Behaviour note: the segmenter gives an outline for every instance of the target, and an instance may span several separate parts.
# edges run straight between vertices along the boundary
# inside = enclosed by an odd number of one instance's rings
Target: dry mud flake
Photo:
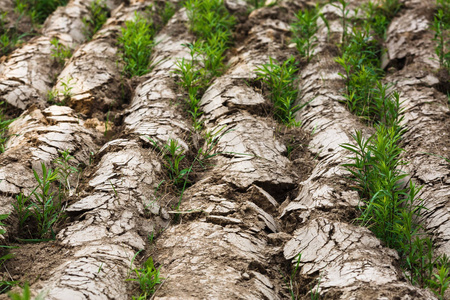
[[[0,75],[0,100],[8,103],[14,107],[24,110],[32,104],[36,104],[41,108],[47,107],[47,93],[52,88],[54,79],[61,70],[62,66],[60,66],[52,56],[52,49],[55,47],[50,43],[53,38],[57,38],[61,44],[73,50],[86,40],[83,31],[84,25],[81,20],[88,14],[91,1],[73,0],[63,7],[59,7],[53,14],[49,16],[43,26],[42,32],[42,36],[31,39],[27,44],[12,53],[2,67]],[[111,7],[116,5],[110,2]]]
[[[185,119],[187,114],[182,112],[175,104],[179,101],[179,96],[177,92],[179,88],[176,82],[176,77],[173,73],[176,68],[176,61],[183,58],[190,59],[189,49],[182,45],[194,42],[194,36],[187,31],[187,15],[185,9],[181,9],[174,15],[162,31],[154,38],[157,42],[152,54],[151,61],[156,64],[150,73],[139,78],[140,83],[135,90],[130,106],[125,112],[124,122],[125,128],[125,135],[131,134],[138,136],[145,142],[150,144],[150,139],[158,143],[160,147],[165,144],[171,139],[177,140],[179,145],[188,150],[186,139],[189,133],[192,129],[190,123]]]
[[[69,106],[86,115],[91,115],[95,112],[105,112],[109,109],[119,107],[130,92],[123,74],[122,76],[123,63],[119,58],[117,39],[125,22],[134,19],[137,12],[142,13],[153,1],[142,2],[128,6],[122,5],[113,11],[112,15],[103,26],[100,31],[95,34],[93,40],[79,47],[58,77],[57,82],[53,90],[61,101],[66,101]],[[63,95],[66,89],[66,85],[72,88],[69,96]]]
[[[72,162],[74,166],[81,164],[88,165],[91,152],[95,152],[98,148],[97,143],[102,135],[84,126],[84,122],[76,117],[71,109],[67,107],[51,106],[44,110],[31,108],[25,112],[15,121],[9,127],[10,138],[6,145],[6,150],[0,157],[0,214],[11,213],[13,208],[11,204],[14,200],[16,195],[22,192],[28,195],[37,184],[33,174],[33,168],[41,175],[41,162],[45,163],[48,167],[53,160],[59,156],[59,151],[68,150],[74,158]]]
[[[407,53],[407,60],[403,69],[393,72],[386,77],[386,82],[396,82],[395,87],[400,93],[400,100],[402,104],[404,120],[403,122],[407,130],[403,137],[405,153],[403,157],[409,164],[405,167],[416,183],[423,186],[419,197],[424,200],[424,204],[427,210],[423,211],[423,221],[428,232],[433,236],[437,255],[442,254],[450,255],[450,162],[450,113],[447,96],[437,89],[443,85],[448,87],[449,82],[441,84],[436,76],[436,71],[439,66],[437,58],[434,54],[435,43],[432,39],[433,33],[430,28],[433,9],[417,3],[410,5],[412,8],[397,18],[396,26],[408,23],[410,19],[421,20],[421,31],[413,26],[403,28],[400,33],[388,32],[387,41],[397,38],[403,43],[395,46],[415,52]]]
[[[275,18],[292,13],[288,7],[274,7],[254,11],[250,16],[251,28],[243,46],[238,48],[238,55],[231,59],[232,67],[225,75],[217,79],[206,92],[201,101],[206,126],[209,131],[225,127],[216,149],[224,154],[214,162],[212,169],[207,172],[202,180],[196,183],[185,192],[180,208],[182,215],[181,224],[170,227],[156,241],[155,259],[161,264],[161,272],[167,279],[155,295],[155,299],[279,299],[285,296],[283,283],[277,265],[273,263],[273,257],[282,247],[271,245],[268,232],[278,236],[281,227],[276,218],[278,204],[270,193],[284,201],[283,194],[295,186],[295,175],[289,171],[289,161],[284,155],[286,147],[276,140],[273,120],[255,115],[249,111],[260,112],[257,106],[264,104],[263,96],[246,85],[244,79],[255,76],[254,70],[258,64],[268,61],[268,54],[278,58],[285,55],[280,52],[284,35],[289,31],[288,23]]]
[[[338,74],[340,70],[331,54],[334,50],[327,42],[327,28],[322,24],[317,34],[319,42],[316,56],[308,66],[301,71],[300,89],[303,103],[311,101],[305,108],[297,113],[297,120],[301,121],[305,129],[314,132],[309,148],[318,158],[317,164],[309,178],[301,183],[301,189],[297,198],[287,205],[282,214],[283,219],[287,222],[287,227],[295,229],[293,237],[284,247],[284,256],[295,264],[299,253],[302,253],[299,273],[303,276],[314,276],[321,282],[313,288],[323,297],[335,299],[372,299],[376,298],[399,299],[434,299],[431,293],[422,290],[406,282],[400,270],[395,267],[398,257],[395,251],[382,247],[379,241],[369,230],[352,224],[354,208],[358,205],[359,195],[350,189],[345,179],[348,175],[341,165],[347,162],[349,154],[339,145],[351,142],[351,134],[357,129],[368,130],[340,102],[342,98],[341,91],[344,87],[344,83]],[[342,30],[339,18],[329,22],[333,38],[340,38]],[[329,18],[336,11],[326,5],[323,9]]]

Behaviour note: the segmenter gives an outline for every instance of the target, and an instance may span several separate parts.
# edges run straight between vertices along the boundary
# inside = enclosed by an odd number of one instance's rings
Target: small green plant
[[[297,298],[296,294],[294,290],[294,284],[297,273],[300,265],[301,259],[302,254],[300,252],[297,256],[297,259],[295,267],[293,269],[289,278],[289,286],[288,286],[291,297],[292,300],[296,300]]]
[[[445,19],[446,17],[444,13],[443,9],[439,9],[437,13],[434,18],[434,22],[432,28],[435,33],[434,39],[433,39],[436,43],[435,51],[438,57],[438,60],[441,68],[446,68],[444,69],[450,70],[450,36],[449,31],[450,33],[450,23],[446,25]]]
[[[255,70],[258,76],[257,80],[261,80],[268,88],[270,92],[270,98],[274,105],[275,112],[275,117],[283,123],[289,126],[299,126],[300,124],[295,121],[295,113],[307,104],[295,105],[298,92],[294,85],[295,75],[298,71],[295,65],[295,58],[291,57],[281,64],[278,63],[270,57],[269,59],[269,63],[262,65]]]
[[[56,10],[57,6],[65,6],[68,2],[68,0],[15,0],[16,4],[16,11],[22,13],[27,13],[31,18],[34,23],[42,24],[51,13]]]
[[[331,5],[335,6],[340,12],[342,21],[342,29],[343,29],[341,42],[343,47],[345,47],[347,39],[348,27],[348,22],[350,10],[348,8],[347,10],[348,4],[345,0],[338,0],[337,2],[339,3]]]
[[[180,76],[180,84],[188,93],[187,102],[189,106],[188,111],[193,120],[195,130],[200,131],[202,128],[202,124],[199,120],[202,113],[200,110],[199,103],[204,92],[214,78],[221,75],[225,69],[223,61],[225,52],[229,46],[232,33],[232,29],[236,21],[234,17],[229,14],[222,0],[209,0],[205,1],[197,0],[188,0],[183,4],[186,8],[189,20],[189,24],[190,30],[199,38],[195,43],[184,45],[190,49],[191,59],[189,60],[184,59],[178,60],[176,64],[177,68],[174,72]]]
[[[174,4],[170,2],[165,2],[164,4],[164,8],[162,11],[162,15],[161,13],[163,23],[165,24],[169,23],[168,22],[176,12],[176,8]]]
[[[13,300],[30,300],[33,298],[32,297],[28,283],[25,283],[24,288],[23,286],[23,291],[20,295],[20,293],[14,293],[12,292],[8,293],[8,297]],[[40,292],[35,298],[32,299],[37,300],[43,300],[45,299],[45,295],[44,292]]]
[[[134,21],[127,21],[125,26],[121,31],[121,35],[118,40],[122,57],[125,63],[124,72],[129,77],[144,75],[150,71],[150,55],[155,44],[154,40],[155,30],[152,23],[137,13]]]
[[[71,196],[73,193],[70,183],[70,179],[72,175],[81,172],[78,168],[70,165],[70,162],[74,157],[70,155],[69,150],[59,151],[60,156],[54,160],[55,165],[57,166],[56,169],[58,175],[58,179],[62,186],[60,196],[62,195]]]
[[[8,126],[15,120],[13,119],[9,120],[5,120],[4,110],[2,106],[6,105],[5,104],[2,100],[0,103],[0,153],[4,153],[6,149],[5,146],[8,139],[9,138],[8,133]]]
[[[29,235],[36,241],[41,241],[49,238],[54,240],[55,234],[53,228],[58,222],[62,221],[64,217],[62,204],[65,198],[73,194],[72,188],[70,184],[70,177],[74,174],[79,172],[78,168],[74,167],[70,165],[70,160],[73,159],[68,150],[64,151],[60,151],[60,156],[54,160],[56,167],[55,169],[47,168],[45,163],[41,163],[42,173],[41,177],[37,171],[33,169],[34,176],[37,182],[37,186],[32,190],[27,197],[23,192],[16,196],[16,200],[12,205],[19,221],[19,233],[22,235]],[[22,241],[32,241],[26,239]],[[29,229],[27,233],[25,229]]]
[[[448,289],[450,282],[449,269],[450,263],[448,257],[444,254],[438,259],[436,263],[437,273],[434,273],[433,276],[430,280],[430,285],[434,294],[440,299],[438,300],[444,300],[445,291]]]
[[[50,235],[53,239],[55,236],[53,229],[54,225],[62,218],[61,212],[62,208],[61,202],[55,200],[55,193],[51,187],[53,182],[57,181],[58,175],[58,171],[46,167],[44,163],[41,164],[42,170],[42,177],[39,176],[36,170],[33,170],[34,176],[38,184],[37,188],[33,193],[36,199],[32,207],[32,215],[36,222],[37,226],[37,236],[42,239],[46,238]]]
[[[73,87],[71,84],[71,82],[73,78],[69,78],[65,81],[61,81],[61,85],[63,88],[61,92],[62,92],[63,98],[61,101],[57,101],[59,102],[59,105],[66,105],[66,102],[70,100],[72,96],[72,92]]]
[[[23,33],[25,34],[19,34],[16,27],[22,16],[20,14],[15,27],[8,26],[6,21],[7,17],[7,12],[5,12],[0,14],[0,56],[6,55],[16,48],[18,44],[20,44],[23,38],[29,34]]]
[[[105,0],[93,0],[89,8],[89,16],[83,17],[82,21],[84,25],[83,31],[85,35],[90,40],[94,34],[101,28],[108,18],[109,12],[108,8],[106,4]]]
[[[164,159],[164,165],[168,171],[169,177],[175,186],[180,187],[180,185],[184,184],[187,179],[184,177],[188,175],[189,168],[181,169],[181,162],[185,159],[185,155],[183,155],[183,151],[182,147],[178,145],[178,141],[174,139],[169,139],[167,143],[163,145],[162,148],[158,146],[157,142],[149,138],[155,148],[159,150],[162,155]]]
[[[133,299],[140,300],[148,299],[151,295],[155,293],[157,285],[161,283],[165,278],[160,277],[160,268],[155,268],[153,260],[150,256],[145,262],[141,269],[134,268],[134,269],[129,268],[136,274],[136,278],[128,278],[127,281],[138,282],[140,287],[140,295],[137,297],[133,297]],[[131,264],[132,264],[136,255],[133,259]]]
[[[309,63],[314,53],[314,49],[316,48],[318,43],[315,34],[318,30],[317,19],[320,17],[318,5],[315,8],[303,11],[299,11],[296,15],[296,22],[291,25],[293,36],[293,42],[295,42],[297,46],[297,49],[301,56],[306,58]]]
[[[51,51],[51,56],[55,58],[58,63],[58,64],[63,65],[65,64],[66,60],[70,58],[72,55],[72,51],[69,47],[62,44],[57,38],[52,38],[51,43],[54,47]]]

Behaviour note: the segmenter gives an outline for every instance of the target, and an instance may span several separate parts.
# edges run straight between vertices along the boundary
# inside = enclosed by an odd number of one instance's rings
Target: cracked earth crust
[[[239,0],[224,0],[227,9],[239,20],[234,32],[234,43],[226,54],[227,72],[213,80],[201,98],[200,105],[205,132],[213,132],[223,128],[214,150],[217,155],[202,168],[196,168],[182,197],[170,186],[161,149],[169,140],[176,140],[186,158],[192,160],[200,149],[209,146],[195,130],[186,108],[186,92],[180,87],[176,61],[191,58],[187,45],[197,39],[189,30],[187,13],[179,1],[106,1],[110,16],[100,30],[89,41],[84,35],[82,18],[87,14],[91,0],[73,0],[49,16],[38,34],[0,60],[0,98],[18,113],[8,129],[9,138],[0,157],[0,214],[11,214],[0,242],[21,246],[7,266],[14,280],[29,280],[33,296],[43,292],[45,299],[130,299],[137,294],[137,284],[129,282],[130,268],[139,267],[151,255],[164,280],[151,299],[291,299],[287,282],[301,252],[301,259],[296,277],[298,299],[310,299],[313,288],[323,299],[436,299],[432,293],[408,282],[401,269],[397,252],[388,248],[368,229],[357,225],[354,220],[358,213],[359,195],[351,187],[350,175],[342,166],[350,154],[339,145],[352,142],[351,134],[360,129],[367,137],[374,131],[346,109],[342,93],[345,83],[338,73],[343,71],[335,61],[343,29],[339,10],[328,3],[320,9],[330,23],[328,29],[320,18],[315,55],[311,62],[302,64],[296,82],[299,90],[298,103],[309,103],[295,115],[302,127],[295,132],[306,143],[291,156],[288,149],[286,129],[273,118],[267,92],[256,80],[256,68],[273,58],[281,62],[297,52],[290,40],[290,24],[298,11],[312,4],[308,1],[298,0],[282,1],[250,12],[249,3]],[[416,183],[424,185],[420,195],[427,209],[422,216],[426,228],[431,234],[438,253],[450,255],[450,164],[440,157],[450,158],[450,112],[434,50],[433,33],[430,29],[434,11],[431,1],[407,0],[387,30],[382,64],[386,71],[385,83],[393,83],[401,95],[406,132],[403,138],[405,169]],[[33,170],[42,171],[41,163],[54,167],[54,159],[65,149],[75,158],[70,164],[84,168],[79,178],[71,178],[76,189],[65,204],[66,222],[58,227],[55,241],[30,244],[15,242],[19,222],[11,204],[20,193],[29,195],[36,185]],[[151,20],[165,2],[173,4],[177,11],[156,34],[149,73],[129,80],[122,73],[123,65],[117,42],[121,27],[138,12]],[[63,66],[53,58],[51,40],[55,38],[74,52]],[[46,99],[50,90],[67,106],[52,106]],[[14,12],[14,2],[0,0],[2,11]],[[349,1],[350,16],[363,1]],[[69,81],[72,87],[70,97],[64,96],[64,84]]]

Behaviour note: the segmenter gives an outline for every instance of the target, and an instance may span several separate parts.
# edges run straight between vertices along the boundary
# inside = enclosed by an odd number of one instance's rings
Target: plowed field
[[[1,287],[11,285],[13,292],[21,293],[27,282],[33,296],[43,295],[45,299],[241,299],[440,299],[450,299],[450,295],[425,282],[412,282],[405,268],[405,254],[394,249],[358,221],[364,204],[349,170],[344,167],[352,155],[342,144],[354,144],[355,129],[367,137],[376,131],[374,124],[353,112],[346,103],[344,70],[338,62],[342,41],[357,23],[345,25],[339,3],[318,2],[321,15],[316,21],[314,54],[307,60],[298,53],[291,28],[299,11],[314,8],[315,0],[270,1],[255,10],[255,1],[227,0],[222,4],[235,21],[223,60],[225,67],[199,89],[197,120],[187,100],[190,92],[184,88],[179,62],[193,60],[189,46],[200,38],[192,28],[192,15],[181,1],[133,1],[109,0],[103,3],[106,21],[91,38],[86,32],[86,16],[92,15],[91,0],[72,0],[52,12],[45,21],[0,59],[0,99],[5,120],[11,120],[4,134],[4,152],[0,153],[0,214],[7,215],[0,238],[0,256],[11,254],[0,262]],[[382,82],[400,94],[399,122],[404,130],[400,140],[403,177],[398,184],[423,186],[416,197],[423,200],[420,216],[415,216],[422,232],[431,238],[434,258],[450,255],[450,91],[448,69],[442,68],[435,50],[437,43],[433,29],[437,3],[427,0],[403,0],[378,43],[384,51],[379,55]],[[270,100],[273,91],[263,83],[257,69],[271,61],[283,62],[294,56],[297,68],[293,84],[298,93],[295,102],[303,107],[293,114],[296,125],[280,123],[276,107]],[[120,41],[123,31],[139,15],[153,25],[154,39],[147,70],[140,76],[124,72],[126,61]],[[15,0],[0,0],[0,10],[7,13],[1,24],[22,33],[30,29],[30,17],[19,18]],[[153,290],[145,296],[135,280],[151,258],[160,278]],[[368,1],[349,0],[343,17],[364,20],[359,7]],[[42,190],[37,184],[49,170],[57,170],[59,175]],[[59,210],[45,221],[40,221],[37,210],[55,206]],[[72,53],[71,57],[58,57],[57,46]],[[26,197],[29,210],[18,209],[18,202]],[[9,299],[6,287],[0,299]],[[62,151],[73,157],[64,161]]]

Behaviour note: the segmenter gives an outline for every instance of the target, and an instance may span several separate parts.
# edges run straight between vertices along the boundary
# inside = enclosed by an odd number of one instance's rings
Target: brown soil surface
[[[44,292],[46,299],[130,299],[138,294],[138,284],[130,281],[130,268],[139,268],[151,256],[164,279],[151,299],[291,299],[291,292],[299,299],[311,299],[313,289],[321,299],[436,299],[431,291],[412,285],[401,270],[398,253],[388,248],[368,229],[357,225],[359,198],[343,165],[349,162],[349,153],[340,144],[352,143],[351,134],[360,129],[366,137],[374,131],[342,104],[345,83],[338,73],[343,72],[335,59],[340,51],[336,45],[343,33],[340,11],[331,4],[324,4],[321,9],[330,26],[320,21],[314,58],[309,62],[301,60],[296,84],[299,90],[298,103],[309,103],[294,116],[301,126],[287,127],[277,122],[266,90],[257,79],[255,68],[273,58],[279,61],[298,55],[291,39],[290,24],[297,12],[319,1],[289,0],[251,11],[250,1],[226,0],[225,5],[238,21],[233,34],[233,45],[226,54],[227,72],[213,80],[200,100],[204,128],[201,134],[195,131],[185,103],[186,94],[179,85],[180,78],[174,72],[177,60],[191,58],[185,44],[194,42],[196,37],[189,29],[186,11],[178,1],[105,1],[111,16],[90,41],[84,36],[82,19],[87,13],[91,0],[73,0],[49,16],[38,34],[0,60],[0,100],[8,104],[6,118],[17,118],[9,127],[5,153],[0,153],[0,214],[9,214],[0,244],[16,247],[7,251],[15,255],[0,268],[3,279],[30,283],[33,296]],[[432,234],[437,253],[450,255],[450,148],[449,73],[439,69],[430,25],[435,7],[432,1],[407,0],[388,28],[383,45],[387,50],[381,61],[386,71],[385,81],[400,91],[406,132],[402,141],[407,170],[413,181],[424,186],[420,193],[428,210],[422,215],[426,230]],[[63,203],[65,218],[55,226],[53,240],[34,243],[23,241],[31,238],[36,226],[28,225],[19,233],[19,218],[12,205],[22,192],[27,197],[37,185],[32,170],[42,171],[42,165],[54,167],[58,152],[68,150],[74,158],[69,165],[83,169],[80,175],[68,177],[72,187]],[[159,24],[150,61],[159,62],[145,75],[128,80],[122,73],[124,63],[120,56],[117,39],[125,22],[134,18],[137,12]],[[203,135],[225,127],[213,149],[214,157],[202,165],[196,164],[183,194],[170,182],[162,149],[168,141],[175,140],[186,157],[180,168],[189,168],[201,148],[209,147]],[[73,56],[62,66],[51,55],[53,37],[73,51]],[[172,3],[177,13],[163,26],[160,12],[166,2]],[[49,90],[67,106],[52,106],[47,100]],[[14,11],[13,1],[0,0],[4,11]],[[364,1],[349,1],[350,15]],[[69,78],[72,85],[71,96],[64,95],[64,86]],[[302,256],[296,275],[291,277],[300,252]],[[25,30],[30,21],[23,20],[21,30]]]

